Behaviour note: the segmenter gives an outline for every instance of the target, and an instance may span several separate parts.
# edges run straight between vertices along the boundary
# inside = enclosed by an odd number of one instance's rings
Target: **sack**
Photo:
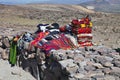
[[[1,58],[5,60],[8,60],[9,56],[9,48],[5,49],[4,49],[1,54]]]
[[[24,49],[28,50],[29,46],[29,42],[25,41],[23,41],[23,49]]]
[[[2,40],[2,44],[3,48],[9,48],[10,46],[9,38],[7,37],[3,37]]]

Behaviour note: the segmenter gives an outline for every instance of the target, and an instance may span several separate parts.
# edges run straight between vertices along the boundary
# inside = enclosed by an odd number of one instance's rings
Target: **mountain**
[[[82,5],[82,6],[88,8],[86,7],[90,6],[94,7],[94,10],[99,12],[103,12],[114,13],[120,13],[120,0],[95,0],[91,1],[82,3],[79,4]]]
[[[76,4],[84,2],[90,1],[92,0],[63,0],[65,1],[61,0],[0,0],[0,4],[7,4],[11,5],[18,4],[27,4],[40,3],[46,3],[59,4]]]

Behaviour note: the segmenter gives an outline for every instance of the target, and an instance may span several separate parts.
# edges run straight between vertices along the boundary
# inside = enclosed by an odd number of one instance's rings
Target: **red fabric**
[[[83,42],[79,42],[77,43],[81,46],[92,46],[93,45],[91,41],[85,41]]]
[[[79,23],[79,21],[77,20],[72,20],[72,22],[71,23],[75,25],[78,25]]]
[[[87,38],[88,39],[92,39],[92,36],[80,36],[76,38],[80,39]]]
[[[65,32],[66,30],[66,26],[63,26],[59,28],[61,32]]]
[[[40,32],[36,38],[32,41],[31,42],[30,44],[36,46],[37,46],[37,42],[39,41],[49,34],[48,32]]]
[[[76,34],[87,33],[92,33],[92,28],[74,28],[73,27],[72,32]]]
[[[55,44],[51,42],[49,42],[45,43],[42,47],[42,48],[46,54],[47,56],[49,53],[49,51],[53,49],[56,50],[60,49],[60,47]]]
[[[65,50],[73,48],[73,46],[71,46],[72,42],[69,41],[69,39],[67,37],[66,38],[64,34],[60,34],[60,37],[59,38],[54,39],[44,44],[44,43],[42,47],[39,47],[40,48],[43,49],[46,54],[46,55],[49,55],[49,52],[53,49],[55,50],[58,50],[58,49],[64,49]],[[70,43],[71,43],[71,44]]]
[[[57,45],[62,49],[66,49],[64,50],[69,49],[71,48],[71,47],[68,42],[67,37],[64,36],[66,35],[60,34],[60,37],[56,39],[52,40],[53,43]]]
[[[85,18],[85,19],[84,23],[88,25],[89,25],[90,22],[89,18]]]
[[[84,21],[79,21],[80,24],[84,24]]]

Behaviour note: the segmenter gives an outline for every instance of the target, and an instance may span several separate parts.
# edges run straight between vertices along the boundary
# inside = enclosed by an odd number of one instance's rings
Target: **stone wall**
[[[43,80],[120,80],[120,53],[116,52],[116,51],[106,47],[102,46],[91,46],[93,47],[76,48],[78,49],[70,50],[62,50],[52,51],[50,57],[50,59],[48,61],[48,66],[43,68],[44,75]],[[42,68],[44,66],[43,64]]]
[[[114,50],[110,48],[108,48],[104,46],[92,46],[90,47],[80,47],[75,49],[69,50],[61,50],[61,49],[56,51],[56,50],[51,51],[50,54],[51,54],[47,60],[46,58],[46,62],[41,65],[39,65],[40,72],[39,72],[41,79],[42,80],[120,80],[120,53],[119,53]],[[4,45],[3,42],[3,36],[0,36],[0,58],[7,60],[9,55],[9,47]]]

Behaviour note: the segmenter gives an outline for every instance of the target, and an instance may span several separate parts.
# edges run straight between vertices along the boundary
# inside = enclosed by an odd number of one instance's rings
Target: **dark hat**
[[[55,29],[59,29],[59,24],[57,23],[53,23],[51,24]]]

